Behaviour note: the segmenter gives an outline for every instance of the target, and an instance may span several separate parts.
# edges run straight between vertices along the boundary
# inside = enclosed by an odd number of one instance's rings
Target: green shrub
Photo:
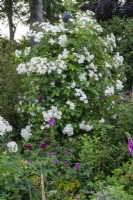
[[[132,65],[133,61],[133,33],[132,35],[133,29],[133,19],[122,19],[118,17],[114,17],[113,19],[106,22],[102,22],[101,24],[103,27],[106,34],[108,34],[112,31],[116,38],[117,47],[117,51],[119,51],[124,58],[125,71],[127,80],[125,84],[125,89],[130,90],[132,90],[133,81],[133,69]]]

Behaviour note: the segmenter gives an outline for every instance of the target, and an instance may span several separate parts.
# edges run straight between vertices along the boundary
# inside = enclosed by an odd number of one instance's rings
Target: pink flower
[[[80,199],[80,195],[76,195],[76,197],[74,198]]]
[[[52,155],[55,156],[57,155],[57,152],[52,152]]]
[[[67,166],[69,165],[69,162],[66,161],[65,163],[64,161],[64,165]]]
[[[78,169],[80,166],[79,162],[78,164],[77,162],[74,167],[74,168]]]
[[[133,158],[133,142],[132,138],[128,138],[128,148],[131,155]]]

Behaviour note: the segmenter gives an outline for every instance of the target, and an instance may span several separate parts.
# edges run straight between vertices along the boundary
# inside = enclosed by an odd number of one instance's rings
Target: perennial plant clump
[[[18,109],[18,112],[27,114],[29,119],[28,123],[31,128],[31,132],[22,130],[21,135],[27,140],[29,140],[32,134],[32,138],[39,140],[41,136],[51,131],[51,126],[54,126],[54,133],[57,137],[62,135],[72,136],[86,132],[93,131],[93,126],[94,120],[101,124],[100,120],[108,122],[112,118],[117,117],[117,102],[115,96],[117,96],[123,88],[122,80],[124,80],[123,65],[123,57],[117,52],[112,51],[116,48],[115,38],[113,34],[102,36],[102,28],[93,17],[93,14],[90,10],[85,13],[78,12],[74,17],[69,19],[65,24],[62,20],[60,23],[53,25],[48,22],[44,22],[40,24],[34,24],[34,29],[29,31],[27,35],[27,40],[31,40],[36,42],[36,44],[33,48],[27,47],[24,50],[15,52],[18,60],[20,62],[17,68],[19,74],[23,75],[23,81],[26,93],[21,96],[20,94],[20,101]]]
[[[7,132],[11,132],[12,131],[12,127],[9,123],[9,122],[4,119],[4,118],[0,116],[0,136],[4,136]]]

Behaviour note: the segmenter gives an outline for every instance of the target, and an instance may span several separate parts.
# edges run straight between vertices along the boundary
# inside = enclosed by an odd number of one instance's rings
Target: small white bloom
[[[101,123],[104,123],[105,122],[104,118],[102,118],[98,121]]]
[[[50,38],[48,42],[52,45],[56,44],[55,43],[55,40],[52,38]]]
[[[62,131],[64,133],[62,134],[67,134],[68,136],[72,136],[74,133],[73,129],[72,124],[67,124]]]
[[[14,141],[10,141],[12,142],[8,142],[7,145],[9,152],[17,152],[18,150],[18,146],[16,142]]]
[[[31,137],[32,135],[31,130],[31,126],[29,125],[27,126],[25,127],[27,128],[22,129],[20,135],[25,139],[23,140],[28,141]]]
[[[93,129],[93,125],[87,124],[85,124],[85,121],[82,121],[79,125],[80,129],[87,131],[87,132],[92,130]]]
[[[58,37],[59,43],[59,44],[61,47],[65,47],[66,45],[67,40],[67,36],[65,35],[61,35]]]
[[[107,89],[105,91],[105,96],[110,96],[114,94],[114,87],[112,86],[107,86]]]
[[[119,80],[117,80],[116,83],[116,88],[119,90],[123,89],[124,86],[123,85],[121,81]]]

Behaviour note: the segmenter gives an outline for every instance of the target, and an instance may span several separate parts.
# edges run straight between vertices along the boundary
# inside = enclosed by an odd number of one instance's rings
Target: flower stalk
[[[45,174],[41,173],[41,188],[42,196],[42,200],[46,200],[45,190],[44,183],[44,175]]]

